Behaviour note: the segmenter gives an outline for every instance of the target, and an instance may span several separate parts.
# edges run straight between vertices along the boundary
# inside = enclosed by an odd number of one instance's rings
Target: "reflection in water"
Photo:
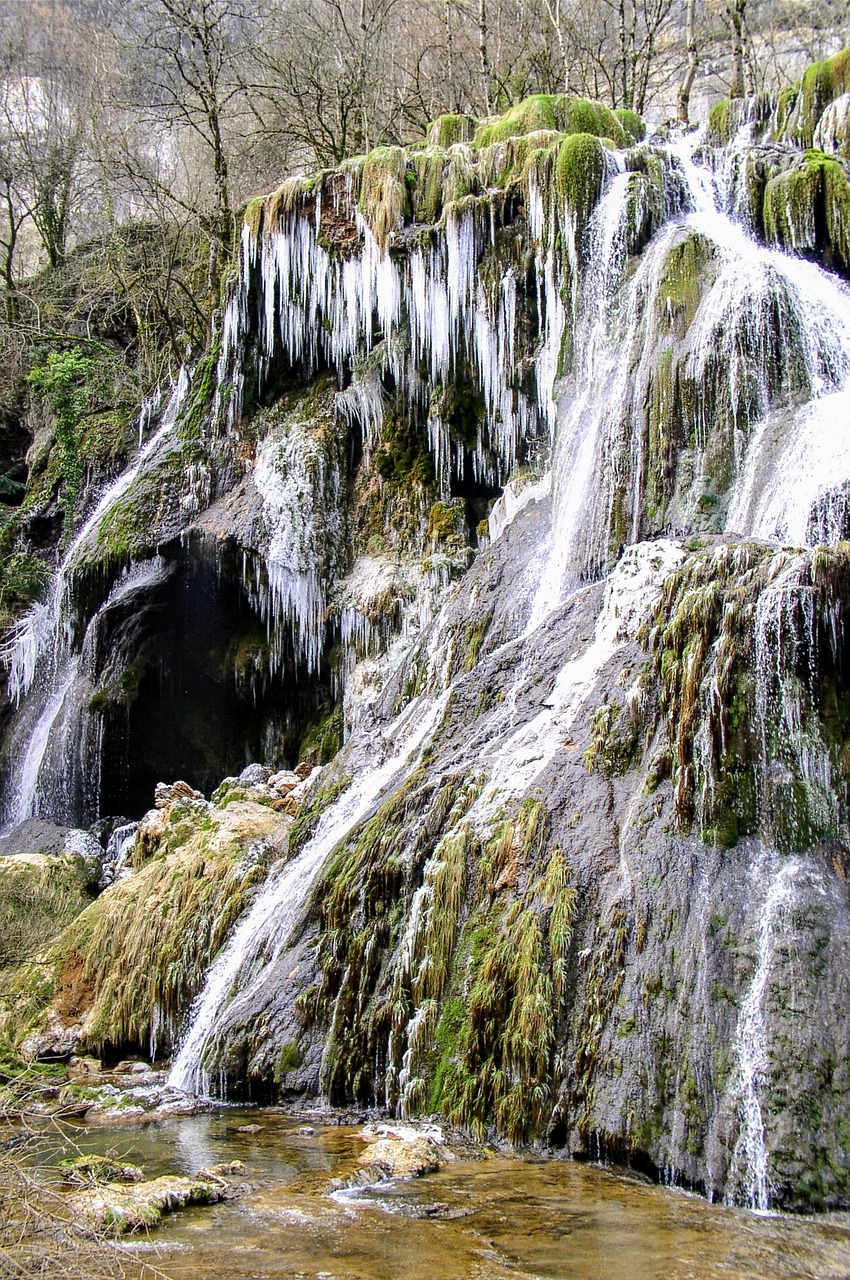
[[[138,1131],[85,1133],[78,1144],[87,1151],[117,1150],[144,1166],[149,1178],[167,1172],[190,1173],[203,1165],[241,1158],[248,1167],[249,1188],[240,1199],[175,1215],[149,1241],[126,1246],[155,1260],[175,1280],[281,1280],[285,1277],[323,1277],[340,1280],[649,1280],[845,1280],[850,1274],[850,1215],[831,1215],[816,1219],[759,1217],[582,1164],[498,1155],[478,1161],[459,1160],[427,1178],[358,1191],[340,1191],[364,1145],[355,1128],[315,1126],[315,1132],[299,1132],[299,1121],[278,1112],[229,1109]],[[238,1132],[243,1125],[259,1126],[254,1133]]]

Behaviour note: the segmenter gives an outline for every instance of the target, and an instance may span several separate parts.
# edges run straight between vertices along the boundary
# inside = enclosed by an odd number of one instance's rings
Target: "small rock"
[[[249,1124],[236,1127],[236,1132],[247,1134],[254,1134],[259,1132],[262,1130],[263,1126],[256,1124]]]
[[[308,1125],[303,1125],[298,1128],[297,1133],[302,1136],[308,1136],[313,1135],[317,1132],[314,1128]]]
[[[229,1162],[218,1163],[212,1166],[202,1168],[197,1171],[195,1177],[201,1180],[219,1180],[231,1176],[247,1173],[247,1166],[241,1161],[237,1160]]]
[[[163,1214],[172,1212],[192,1204],[209,1204],[224,1199],[224,1191],[217,1181],[166,1176],[128,1188],[110,1183],[81,1193],[72,1200],[74,1211],[96,1230],[118,1235],[156,1226]]]
[[[80,1057],[72,1055],[68,1062],[67,1067],[70,1076],[86,1076],[97,1075],[102,1072],[102,1065],[100,1061],[91,1057]]]
[[[203,802],[205,798],[201,792],[194,789],[185,781],[179,780],[172,784],[158,783],[155,788],[154,798],[156,809],[164,809],[175,803],[182,803]]]
[[[305,761],[297,764],[294,771],[299,779],[304,780],[308,779],[313,771],[313,765]]]
[[[443,1162],[436,1144],[428,1138],[422,1136],[411,1139],[392,1137],[380,1138],[370,1144],[369,1148],[359,1157],[359,1162],[364,1168],[364,1172],[370,1181],[378,1181],[390,1178],[413,1178],[438,1170]]]
[[[243,785],[254,786],[265,785],[271,777],[273,771],[265,766],[258,764],[249,764],[241,773],[238,778],[238,782]]]
[[[108,1157],[97,1155],[79,1155],[61,1160],[58,1165],[64,1180],[79,1186],[85,1186],[109,1183],[134,1183],[141,1182],[144,1176],[141,1168],[133,1164],[116,1161]]]
[[[286,770],[273,774],[268,781],[268,786],[283,795],[288,794],[292,789],[298,785],[301,780],[298,775],[293,771]]]

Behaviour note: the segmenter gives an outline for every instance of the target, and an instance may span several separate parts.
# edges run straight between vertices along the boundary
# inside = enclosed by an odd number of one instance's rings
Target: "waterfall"
[[[726,522],[729,531],[799,546],[825,541],[835,543],[845,536],[843,520],[818,519],[818,510],[831,509],[835,490],[850,481],[850,290],[845,283],[814,264],[757,244],[742,225],[720,208],[712,177],[692,162],[698,139],[690,138],[673,149],[684,170],[696,208],[686,222],[715,243],[722,256],[722,271],[695,321],[693,368],[703,374],[721,351],[738,377],[759,378],[760,420],[750,438],[738,474]],[[769,359],[756,370],[739,370],[733,354],[740,326],[776,325],[775,306],[779,309],[788,366],[796,362],[808,402],[800,408],[792,398],[773,407],[768,386]],[[755,342],[766,351],[767,333]]]
[[[106,488],[68,547],[51,584],[47,601],[36,605],[21,619],[0,651],[0,659],[9,671],[9,693],[19,710],[9,739],[14,753],[2,830],[5,835],[26,818],[45,815],[60,820],[68,817],[67,778],[46,776],[50,743],[61,724],[69,694],[80,671],[80,653],[75,651],[68,617],[70,579],[78,554],[97,529],[108,511],[125,494],[147,463],[157,454],[164,440],[171,434],[178,415],[186,401],[190,385],[188,373],[182,368],[158,428],[143,446],[129,466]],[[77,724],[70,747],[80,753],[82,745]],[[147,404],[142,410],[140,428],[149,421],[150,413]]]
[[[764,1088],[769,1065],[765,1011],[765,1001],[775,955],[777,938],[782,935],[781,922],[793,899],[794,884],[801,865],[797,858],[784,862],[769,881],[756,925],[756,952],[753,976],[740,1008],[734,1043],[737,1070],[735,1083],[740,1127],[738,1140],[733,1154],[731,1184],[740,1177],[749,1208],[766,1213],[770,1206],[769,1165],[760,1095]],[[767,873],[766,859],[762,857],[754,864],[754,877],[758,883]]]
[[[210,1076],[204,1067],[204,1055],[225,1020],[236,1008],[245,1007],[272,974],[275,960],[283,951],[327,856],[368,813],[384,789],[415,763],[415,756],[441,718],[447,699],[446,694],[430,702],[423,696],[411,703],[386,732],[386,745],[393,751],[389,758],[363,771],[323,815],[312,837],[294,859],[273,872],[207,972],[204,985],[191,1010],[189,1028],[167,1079],[170,1087],[207,1096],[211,1088]],[[261,957],[263,966],[243,980],[243,968]]]

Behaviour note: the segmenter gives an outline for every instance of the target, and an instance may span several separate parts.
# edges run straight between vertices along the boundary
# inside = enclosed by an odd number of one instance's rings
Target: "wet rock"
[[[111,1183],[88,1190],[74,1197],[71,1202],[74,1211],[95,1231],[116,1235],[126,1234],[156,1226],[164,1215],[191,1205],[212,1204],[224,1198],[225,1190],[218,1180],[193,1179],[173,1176],[164,1176],[130,1188]]]
[[[158,783],[155,788],[155,808],[164,810],[174,803],[189,804],[199,802],[205,803],[205,798],[202,793],[189,786],[185,781],[177,781],[172,784]]]
[[[282,770],[269,777],[268,782],[269,788],[283,795],[290,793],[299,783],[302,779],[300,775],[294,771],[288,770]]]
[[[70,1076],[93,1076],[102,1074],[102,1065],[100,1061],[92,1057],[86,1057],[72,1056],[69,1060],[67,1066],[68,1072]]]
[[[260,1132],[263,1128],[263,1126],[258,1124],[247,1124],[236,1127],[236,1132],[251,1135]]]
[[[13,854],[34,854],[55,855],[62,854],[69,829],[44,819],[32,818],[18,825],[8,834],[0,838],[0,858]]]
[[[250,786],[265,785],[270,779],[273,771],[268,767],[255,763],[247,766],[240,774],[237,780],[238,784]]]
[[[79,1155],[60,1160],[59,1165],[62,1179],[77,1186],[86,1186],[113,1183],[135,1183],[143,1181],[144,1175],[140,1167],[132,1163],[117,1161],[106,1156],[94,1155]]]
[[[446,1161],[442,1132],[437,1127],[424,1131],[408,1126],[380,1126],[366,1126],[362,1135],[369,1145],[359,1158],[360,1169],[354,1178],[362,1185],[392,1179],[409,1179],[437,1171]]]

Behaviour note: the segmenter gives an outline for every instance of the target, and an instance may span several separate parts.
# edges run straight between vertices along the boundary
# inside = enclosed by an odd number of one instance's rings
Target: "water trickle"
[[[328,853],[363,819],[383,791],[404,769],[412,766],[413,758],[439,722],[446,700],[445,696],[432,701],[417,698],[392,725],[385,742],[392,755],[361,774],[323,815],[314,834],[293,860],[272,874],[206,974],[203,988],[191,1010],[189,1029],[168,1077],[170,1086],[205,1096],[214,1088],[203,1058],[224,1020],[249,1002],[272,975],[275,961],[284,948]],[[243,967],[262,956],[261,967],[241,982]]]
[[[731,1186],[740,1181],[748,1206],[760,1213],[770,1209],[769,1164],[760,1096],[764,1091],[769,1063],[765,1005],[778,940],[783,934],[782,922],[793,901],[795,880],[802,864],[797,858],[786,861],[771,875],[764,857],[755,862],[754,875],[757,887],[770,875],[756,925],[756,953],[753,977],[741,1005],[734,1044],[737,1066],[735,1086],[738,1099],[739,1134],[733,1156]]]
[[[190,388],[188,372],[182,368],[159,427],[139,451],[131,464],[105,490],[69,545],[51,584],[47,602],[34,606],[17,625],[0,651],[0,659],[9,671],[9,693],[20,711],[10,736],[15,752],[3,821],[3,834],[28,817],[44,814],[58,820],[69,820],[67,787],[62,777],[41,778],[50,756],[48,748],[52,735],[60,728],[66,701],[80,669],[80,654],[74,648],[70,622],[69,582],[80,551],[96,532],[106,514],[127,491],[144,467],[156,456],[165,440],[172,434],[175,421],[186,400]],[[140,430],[150,428],[152,406],[146,401],[140,420]],[[67,725],[67,736],[74,737]]]

